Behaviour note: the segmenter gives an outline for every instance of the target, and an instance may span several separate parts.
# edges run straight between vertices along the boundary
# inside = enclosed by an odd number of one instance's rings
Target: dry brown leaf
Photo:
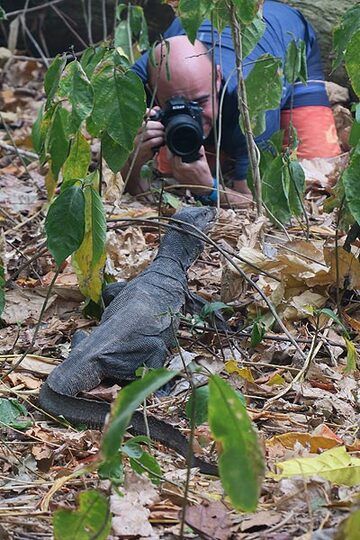
[[[16,372],[12,372],[14,373],[10,373],[7,377],[11,382],[13,386],[22,385],[23,385],[24,388],[32,390],[40,388],[42,381],[38,378],[34,377],[30,375],[26,375],[22,373]]]
[[[23,323],[23,322],[31,319],[37,323],[44,302],[44,297],[42,296],[32,289],[15,289],[7,292],[6,295],[6,302],[4,311],[2,314],[2,319],[8,324],[12,324]],[[56,295],[51,295],[48,301],[46,312],[53,303],[54,303],[57,297]]]
[[[286,449],[295,449],[296,444],[299,443],[304,447],[308,447],[311,453],[315,453],[341,445],[344,443],[340,440],[328,437],[299,432],[290,432],[273,437],[266,441],[266,447],[270,447],[279,444],[283,445]]]
[[[133,278],[146,268],[151,260],[153,255],[153,249],[149,249],[147,245],[143,234],[140,228],[133,227],[129,230],[123,231],[110,231],[107,236],[107,242],[106,247],[108,255],[106,265],[106,272],[118,279],[122,278],[129,279]]]
[[[347,288],[353,290],[360,288],[360,263],[356,256],[344,250],[343,248],[339,247],[336,254],[335,249],[324,248],[324,254],[326,262],[331,267],[332,282],[336,284],[337,270],[337,265],[338,263],[339,283],[340,288]]]
[[[312,313],[312,308],[321,308],[326,304],[327,298],[319,294],[313,292],[309,290],[302,292],[302,295],[295,296],[290,300],[288,301],[283,313],[284,318],[290,321],[294,321],[309,317]]]
[[[246,518],[241,522],[240,529],[242,532],[247,531],[254,528],[256,532],[273,526],[280,522],[282,518],[281,513],[277,513],[273,511],[261,510]]]
[[[59,359],[49,358],[30,354],[25,356],[17,370],[22,370],[40,374],[43,375],[48,375],[56,366],[60,361]],[[11,360],[14,366],[20,358],[21,355],[4,355],[0,357],[2,359]]]
[[[110,499],[110,505],[113,516],[112,523],[112,528],[115,534],[121,536],[141,536],[150,537],[154,539],[158,537],[148,520],[150,515],[150,511],[146,506],[159,501],[159,495],[150,481],[144,476],[139,476],[134,473],[128,473],[125,478],[125,483],[122,497],[117,494],[113,494]]]
[[[231,529],[232,524],[227,507],[221,501],[217,501],[212,503],[204,502],[200,505],[196,506],[188,506],[185,515],[185,520],[188,525],[206,539],[221,540],[227,540],[232,536],[233,532]]]

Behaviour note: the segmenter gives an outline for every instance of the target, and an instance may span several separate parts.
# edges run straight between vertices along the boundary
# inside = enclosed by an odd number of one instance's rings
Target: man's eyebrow
[[[198,97],[193,100],[198,102],[207,100],[210,96],[210,94],[205,94],[207,95],[203,95]]]

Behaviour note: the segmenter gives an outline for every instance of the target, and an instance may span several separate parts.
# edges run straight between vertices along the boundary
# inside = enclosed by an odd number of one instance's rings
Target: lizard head
[[[192,228],[195,227],[203,232],[207,232],[211,227],[216,219],[217,211],[215,207],[203,206],[199,207],[188,207],[184,208],[179,211],[173,216],[174,220],[178,220],[191,225],[188,229],[193,231],[196,235],[196,230]]]
[[[217,212],[215,208],[205,206],[203,207],[189,207],[182,209],[175,214],[170,222],[172,226],[165,235],[159,251],[159,255],[171,255],[171,258],[175,252],[183,268],[187,270],[204,248],[205,243],[201,235],[202,232],[206,233],[211,227],[216,218]]]

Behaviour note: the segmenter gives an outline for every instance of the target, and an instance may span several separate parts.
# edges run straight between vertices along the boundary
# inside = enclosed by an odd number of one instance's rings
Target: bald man
[[[160,44],[155,49],[156,68],[149,60],[147,52],[136,62],[133,69],[142,79],[150,95],[155,92],[157,106],[149,112],[150,118],[139,132],[135,140],[135,161],[129,177],[128,189],[133,195],[148,190],[148,183],[140,178],[140,167],[155,156],[159,171],[165,175],[171,176],[180,184],[189,186],[194,195],[206,204],[216,201],[214,126],[221,127],[221,168],[230,185],[225,194],[221,194],[221,202],[246,207],[252,202],[252,196],[246,182],[248,159],[245,137],[240,129],[237,102],[237,82],[235,68],[235,57],[230,28],[225,28],[220,37],[216,31],[212,31],[210,22],[206,21],[200,26],[194,46],[188,41],[179,19],[175,19],[164,35],[168,42],[168,49]],[[332,157],[340,153],[334,121],[325,89],[319,51],[313,29],[299,11],[278,2],[266,0],[263,9],[263,18],[266,24],[265,33],[254,49],[244,61],[244,72],[245,78],[257,60],[263,53],[269,53],[285,62],[286,49],[292,39],[302,39],[306,45],[308,76],[307,86],[297,81],[294,87],[284,80],[280,108],[266,112],[266,130],[254,140],[260,148],[266,148],[270,136],[281,128],[289,127],[290,113],[300,141],[298,152],[299,157]],[[180,96],[198,103],[202,109],[202,118],[205,141],[199,153],[199,159],[191,163],[184,163],[180,157],[171,154],[164,145],[164,125],[150,117],[159,107],[163,108],[167,100],[175,96]],[[225,86],[221,116],[221,126],[219,126],[219,97]],[[214,56],[215,64],[213,69],[209,51],[215,38]],[[122,171],[126,176],[134,159],[132,155]],[[215,77],[214,87],[212,83],[213,73]]]

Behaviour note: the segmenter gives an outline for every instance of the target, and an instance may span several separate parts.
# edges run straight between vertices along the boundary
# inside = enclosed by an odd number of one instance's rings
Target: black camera
[[[191,163],[199,159],[199,150],[203,144],[204,137],[203,130],[201,113],[202,109],[196,101],[189,101],[180,96],[170,98],[166,103],[164,109],[158,111],[156,115],[151,116],[151,120],[159,120],[165,128],[165,143],[173,154],[180,156],[183,162]]]

